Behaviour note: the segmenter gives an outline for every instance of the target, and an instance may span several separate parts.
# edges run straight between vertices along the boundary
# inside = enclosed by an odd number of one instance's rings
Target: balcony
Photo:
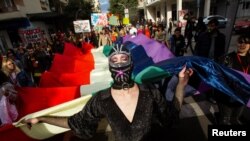
[[[146,6],[148,7],[157,5],[158,4],[162,1],[160,0],[147,0]]]
[[[136,8],[141,9],[145,8],[144,7],[144,4],[146,4],[146,1],[144,0],[138,0],[138,7]]]
[[[11,6],[13,7],[0,7],[0,15],[2,13],[6,13],[16,11],[18,10],[16,6]]]
[[[18,7],[14,6],[16,7],[1,8],[0,9],[0,22],[1,20],[5,20],[19,18],[27,17],[25,14],[20,11]]]

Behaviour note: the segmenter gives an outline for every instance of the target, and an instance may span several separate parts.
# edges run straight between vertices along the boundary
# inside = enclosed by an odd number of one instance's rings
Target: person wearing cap
[[[41,117],[25,120],[24,123],[28,123],[28,126],[39,122],[43,122],[62,127],[71,129],[78,136],[82,138],[91,138],[95,133],[100,119],[106,118],[111,127],[115,140],[122,141],[127,141],[164,140],[166,135],[166,129],[178,118],[183,99],[183,94],[184,88],[187,84],[190,77],[194,71],[185,67],[178,73],[179,81],[176,90],[176,94],[172,103],[168,103],[163,96],[158,90],[158,89],[150,85],[144,85],[135,83],[132,79],[133,62],[129,51],[122,45],[115,45],[112,49],[109,58],[109,69],[111,73],[111,77],[113,78],[113,84],[108,88],[100,91],[91,98],[80,112],[68,117]]]

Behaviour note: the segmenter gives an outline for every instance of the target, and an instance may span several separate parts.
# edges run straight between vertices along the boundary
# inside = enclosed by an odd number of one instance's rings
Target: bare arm
[[[177,104],[179,105],[175,105],[180,109],[182,105],[184,96],[184,90],[189,80],[189,77],[193,74],[193,70],[191,69],[186,69],[186,67],[184,67],[179,73],[179,79],[176,89],[175,97],[177,100]]]
[[[179,81],[176,88],[175,99],[176,97],[177,103],[175,103],[179,105],[175,105],[178,107],[179,110],[181,107],[183,102],[184,96],[184,91],[185,87],[181,82],[183,78],[179,78]]]
[[[40,122],[42,122],[57,126],[65,128],[68,128],[69,130],[68,119],[67,117],[37,117],[39,118],[35,118],[29,119],[23,122],[28,123],[29,127],[31,128],[32,125],[30,124],[36,124]]]

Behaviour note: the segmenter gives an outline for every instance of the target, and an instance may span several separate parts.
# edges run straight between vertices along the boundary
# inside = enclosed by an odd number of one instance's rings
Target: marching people
[[[174,36],[173,34],[170,38],[171,51],[176,55],[174,56],[182,56],[184,55],[185,47],[185,39],[183,35],[181,34],[181,30],[180,28],[176,28],[174,32]]]

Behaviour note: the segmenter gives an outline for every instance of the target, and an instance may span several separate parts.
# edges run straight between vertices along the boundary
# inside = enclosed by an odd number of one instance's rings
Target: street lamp
[[[197,18],[199,18],[200,8],[200,0],[197,0]]]
[[[127,7],[123,4],[118,2],[117,5],[119,5],[123,6],[124,10],[125,17],[128,18],[129,18],[129,12],[128,8],[125,8]]]
[[[127,7],[123,4],[118,2],[117,5],[120,5],[124,7],[125,10],[126,8]]]
[[[82,9],[78,9],[76,12],[75,16],[75,20],[79,19],[78,18],[79,13],[82,12]]]

